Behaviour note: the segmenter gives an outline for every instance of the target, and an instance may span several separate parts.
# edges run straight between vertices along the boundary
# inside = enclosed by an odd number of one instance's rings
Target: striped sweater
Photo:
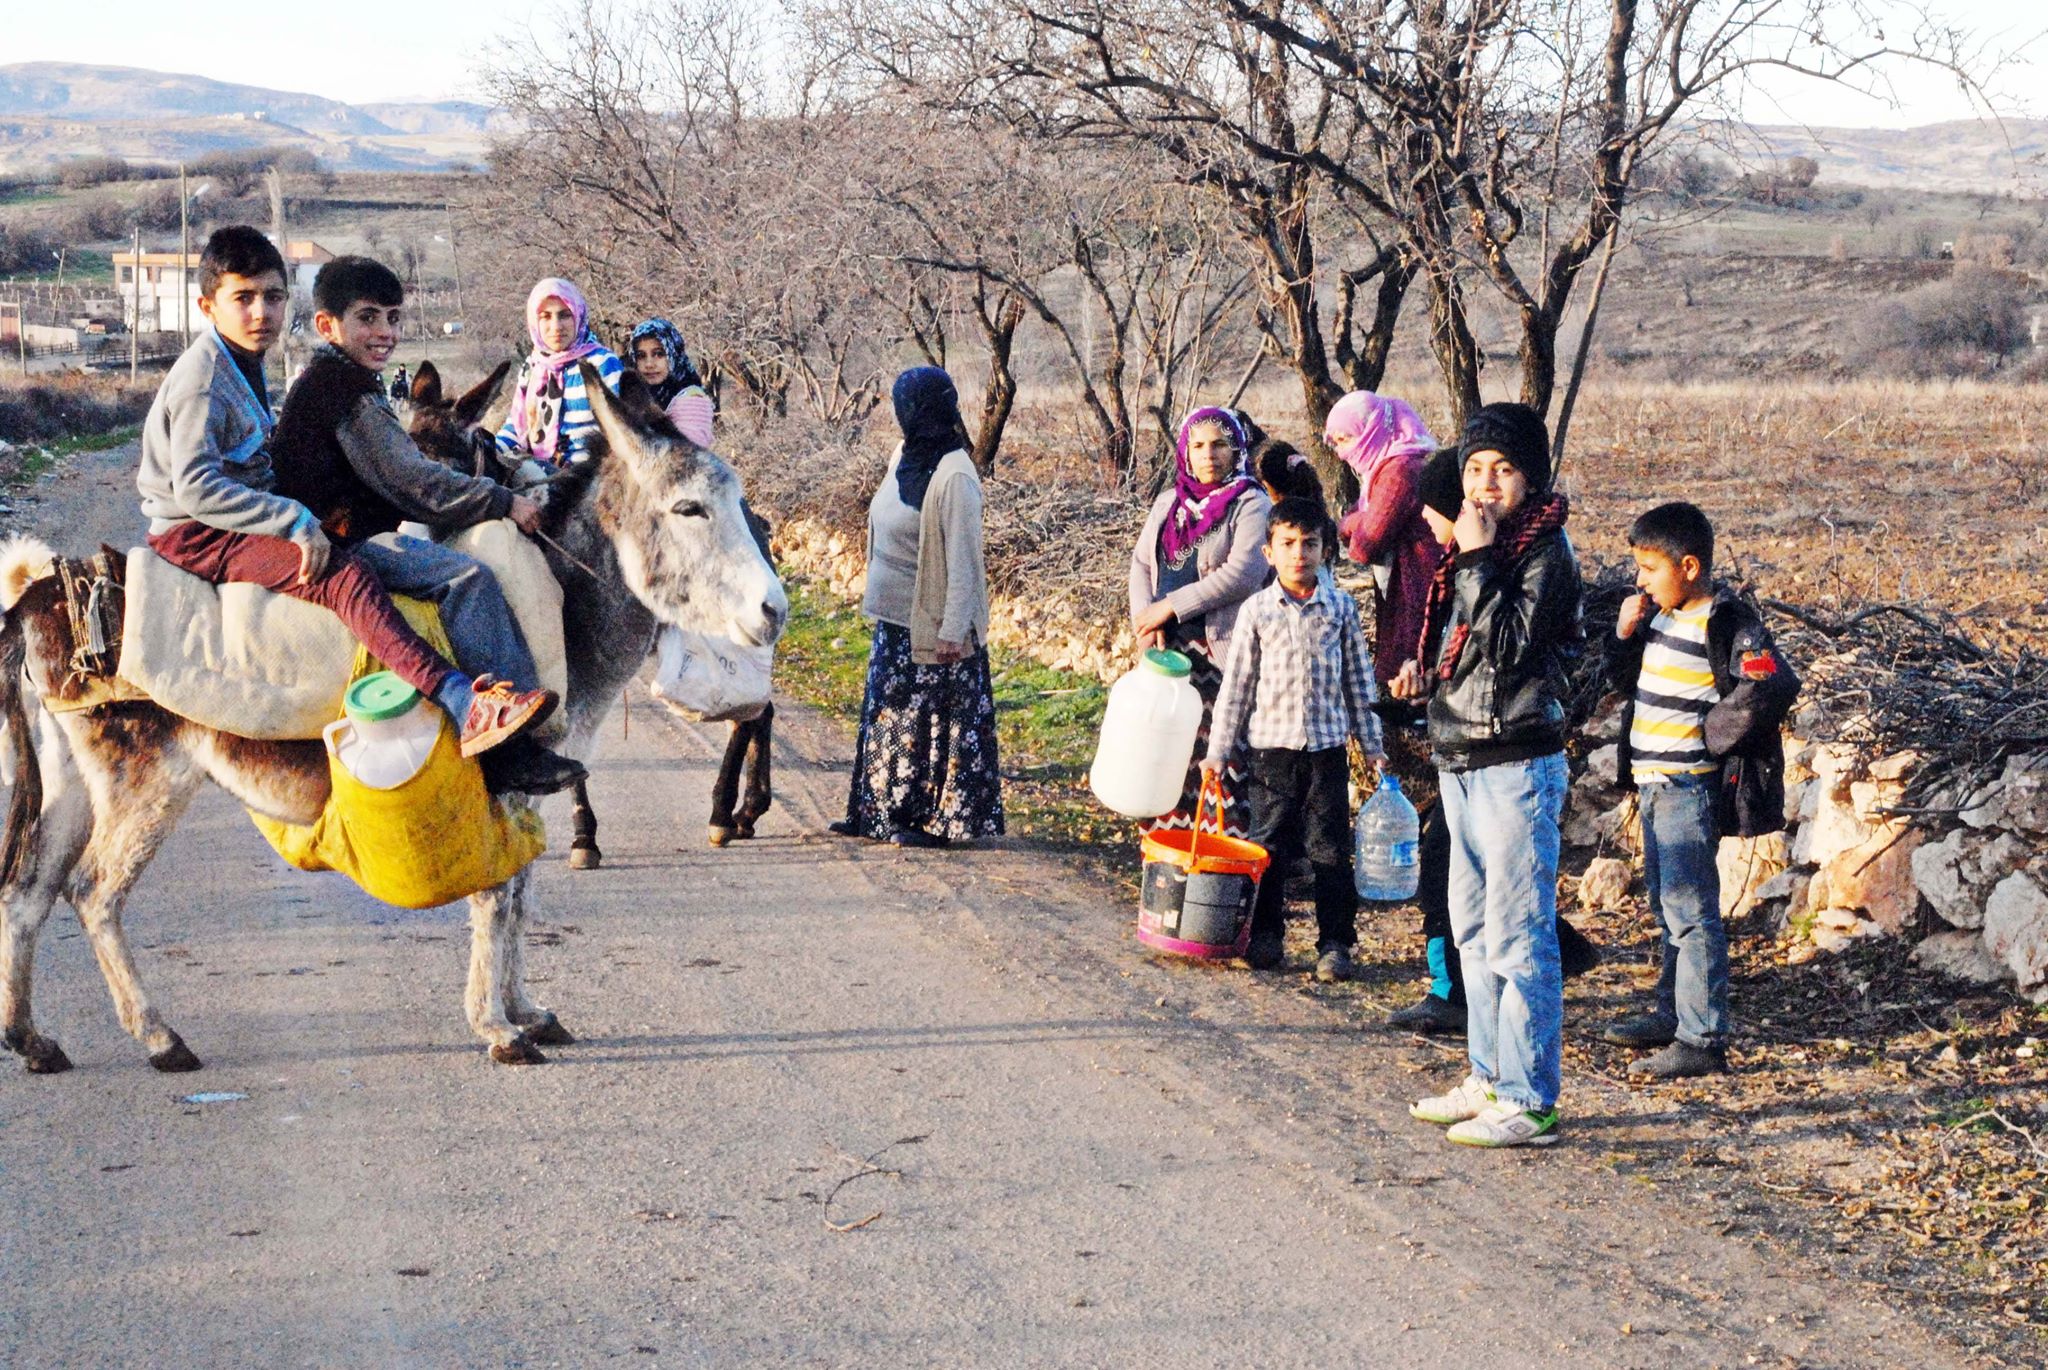
[[[572,366],[563,372],[562,415],[555,452],[556,463],[562,465],[581,460],[586,454],[589,440],[597,426],[585,386],[580,366]],[[497,443],[502,452],[532,456],[532,446],[522,428],[528,417],[516,403],[497,435]],[[608,350],[601,348],[584,359],[598,371],[608,390],[617,394],[625,367],[620,358]]]
[[[1692,610],[1659,611],[1643,631],[1648,635],[1635,688],[1635,706],[1629,732],[1632,773],[1637,784],[1661,782],[1675,775],[1712,773],[1718,769],[1706,746],[1704,724],[1707,713],[1720,699],[1707,649],[1707,626],[1712,605],[1709,601]]]

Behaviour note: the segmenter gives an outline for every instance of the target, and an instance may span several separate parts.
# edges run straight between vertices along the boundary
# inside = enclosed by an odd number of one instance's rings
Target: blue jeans
[[[1643,838],[1645,881],[1652,910],[1661,919],[1662,961],[1657,992],[1657,1016],[1673,1026],[1680,1041],[1702,1048],[1724,1047],[1728,1033],[1728,953],[1720,906],[1713,777],[1685,775],[1638,786]]]
[[[1468,1017],[1468,1048],[1472,1073],[1490,1084],[1499,1100],[1540,1112],[1555,1106],[1561,1076],[1562,982],[1556,924],[1556,887],[1560,845],[1558,825],[1569,779],[1563,752],[1526,761],[1440,774],[1442,800],[1450,841],[1449,897],[1452,926],[1464,975]]]
[[[424,539],[389,532],[352,546],[353,553],[389,593],[435,602],[459,670],[469,676],[492,675],[509,681],[522,692],[540,687],[535,662],[493,572],[469,555]]]

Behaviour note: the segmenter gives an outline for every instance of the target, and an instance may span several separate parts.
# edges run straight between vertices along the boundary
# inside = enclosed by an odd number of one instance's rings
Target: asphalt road
[[[1601,1115],[1567,1108],[1568,1142],[1545,1153],[1472,1154],[1405,1116],[1405,1100],[1458,1077],[1457,1052],[1359,1025],[1289,978],[1156,964],[1130,938],[1131,912],[1081,875],[1016,848],[909,854],[817,836],[843,802],[849,741],[837,728],[794,708],[778,712],[777,804],[757,841],[715,852],[701,840],[722,729],[690,729],[636,704],[628,737],[615,714],[594,773],[606,868],[566,869],[566,808],[553,808],[529,961],[540,997],[583,1039],[540,1068],[493,1067],[461,1018],[465,912],[395,912],[339,880],[284,869],[224,794],[202,796],[129,905],[144,980],[207,1069],[157,1076],[119,1026],[74,917],[53,917],[38,957],[38,1019],[78,1064],[63,1077],[30,1077],[0,1060],[0,1366],[588,1366],[612,1362],[725,1366],[1959,1366],[1969,1359],[1846,1283],[1599,1164]],[[127,529],[126,452],[75,460],[24,516],[76,548]]]

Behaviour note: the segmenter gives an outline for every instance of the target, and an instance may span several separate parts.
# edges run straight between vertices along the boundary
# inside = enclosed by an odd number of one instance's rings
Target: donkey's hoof
[[[736,840],[751,840],[756,836],[754,822],[746,821],[740,821],[735,827],[733,835]]]
[[[45,1075],[63,1073],[73,1069],[73,1063],[54,1040],[33,1033],[17,1048],[24,1057],[28,1073]]]
[[[173,1032],[170,1046],[150,1055],[149,1062],[155,1070],[165,1073],[179,1073],[196,1071],[202,1069],[202,1062],[177,1035]]]
[[[567,860],[571,869],[584,870],[600,869],[602,859],[601,851],[594,845],[584,846],[572,846]]]
[[[708,830],[708,840],[710,845],[715,848],[723,848],[731,842],[738,835],[735,828],[717,825],[709,825]]]
[[[534,1022],[525,1026],[522,1035],[532,1044],[543,1046],[565,1046],[575,1044],[576,1040],[572,1032],[560,1023],[555,1014],[547,1012]]]
[[[515,1066],[541,1064],[546,1062],[547,1058],[536,1046],[528,1033],[522,1032],[506,1043],[491,1045],[490,1056],[496,1063]]]

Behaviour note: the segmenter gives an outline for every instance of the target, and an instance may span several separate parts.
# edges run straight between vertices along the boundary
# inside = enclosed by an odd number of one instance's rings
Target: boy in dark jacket
[[[460,551],[397,531],[406,519],[449,530],[506,517],[529,533],[539,524],[540,506],[488,478],[460,473],[421,454],[390,405],[379,373],[396,345],[404,286],[383,264],[361,256],[342,256],[322,266],[314,285],[315,327],[325,344],[314,353],[286,396],[275,437],[275,492],[307,509],[336,548],[363,564],[386,591],[434,602],[462,669],[508,682],[516,692],[539,689],[537,668],[494,574]],[[492,790],[549,793],[572,785],[586,774],[580,765],[543,748],[523,733],[482,757],[487,782]]]
[[[1715,853],[1721,836],[1752,836],[1783,830],[1783,759],[1779,727],[1800,686],[1752,605],[1711,579],[1714,537],[1710,520],[1692,503],[1674,502],[1654,507],[1636,520],[1628,533],[1640,592],[1623,603],[1610,649],[1615,681],[1630,692],[1622,717],[1618,772],[1639,797],[1646,887],[1662,927],[1662,964],[1655,1012],[1615,1024],[1602,1035],[1618,1045],[1663,1049],[1631,1065],[1631,1076],[1664,1080],[1726,1071],[1728,961]]]
[[[1462,500],[1453,528],[1455,552],[1441,563],[1426,600],[1421,660],[1408,662],[1388,685],[1395,698],[1428,701],[1428,729],[1451,847],[1448,890],[1453,928],[1466,987],[1469,1076],[1451,1091],[1411,1105],[1413,1117],[1448,1127],[1451,1142],[1488,1147],[1547,1145],[1557,1139],[1563,1003],[1556,909],[1559,821],[1566,791],[1564,683],[1566,661],[1582,644],[1580,572],[1564,529],[1569,503],[1551,485],[1549,438],[1542,418],[1526,405],[1487,404],[1469,417],[1460,445]]]

